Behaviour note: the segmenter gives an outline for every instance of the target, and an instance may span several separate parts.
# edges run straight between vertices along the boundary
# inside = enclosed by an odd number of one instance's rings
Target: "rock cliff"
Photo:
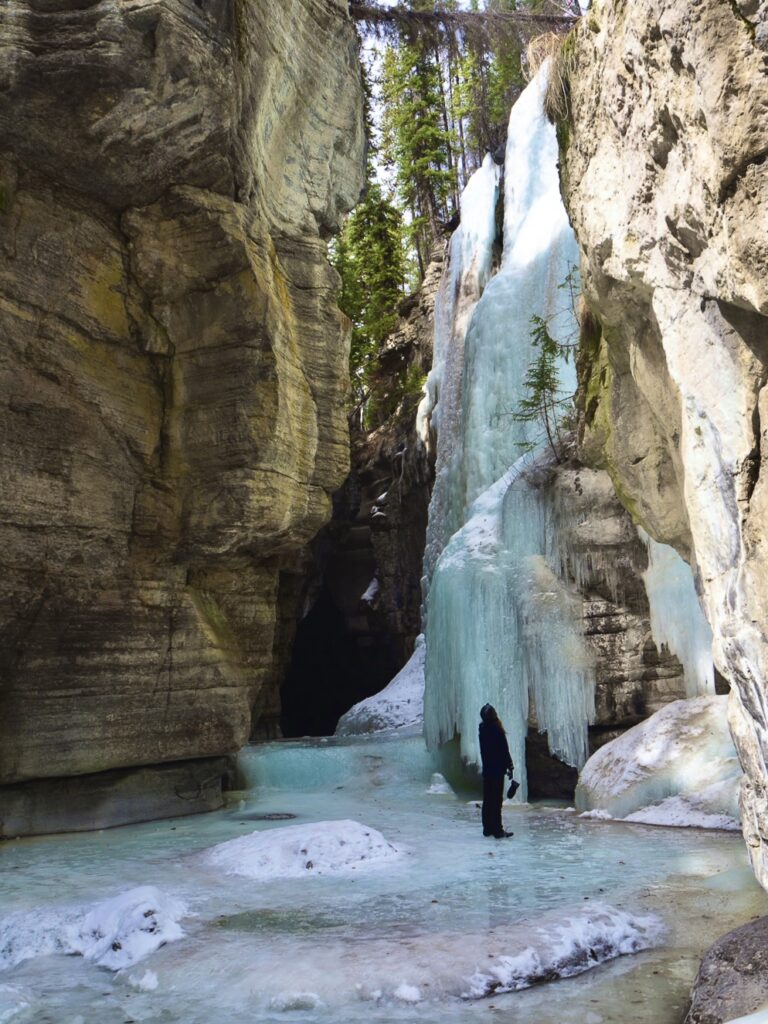
[[[713,628],[715,665],[733,684],[729,718],[746,776],[742,796],[744,831],[757,876],[768,887],[768,714],[766,710],[768,661],[766,516],[768,504],[766,381],[768,377],[768,56],[760,46],[765,38],[765,5],[718,0],[650,0],[647,4],[596,0],[562,51],[570,108],[558,122],[563,190],[582,252],[587,298],[598,323],[582,354],[582,459],[608,470],[623,503],[654,538],[674,545],[695,569],[705,611]]]
[[[364,132],[356,37],[341,0],[284,0],[280,5],[217,0],[201,5],[179,0],[20,0],[0,10],[0,374],[2,378],[0,540],[0,821],[33,817],[44,831],[48,805],[62,786],[29,781],[86,775],[84,789],[108,800],[110,769],[188,762],[191,789],[200,796],[201,757],[220,780],[221,760],[246,740],[254,707],[271,672],[278,579],[331,514],[330,496],[348,473],[347,328],[335,304],[337,280],[326,259],[326,241],[362,187]],[[143,814],[135,793],[130,806],[117,795],[112,821]],[[168,789],[178,796],[185,788],[181,771]],[[174,811],[172,798],[151,814]]]

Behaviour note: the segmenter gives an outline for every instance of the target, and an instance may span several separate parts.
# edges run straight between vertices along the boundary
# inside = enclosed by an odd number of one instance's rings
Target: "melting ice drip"
[[[561,341],[570,340],[578,327],[568,299],[558,287],[578,261],[578,251],[559,193],[556,134],[542,112],[546,78],[540,73],[512,110],[505,163],[504,253],[501,268],[477,299],[491,262],[496,185],[487,162],[469,184],[462,199],[462,223],[436,309],[436,367],[430,385],[430,397],[438,402],[431,419],[438,434],[437,477],[430,510],[425,567],[427,637],[425,732],[431,748],[460,733],[463,756],[477,762],[477,711],[487,700],[496,705],[505,723],[525,800],[525,743],[530,703],[553,751],[570,763],[581,767],[587,757],[587,725],[594,715],[593,673],[582,640],[580,600],[556,577],[551,510],[545,497],[525,476],[532,456],[520,456],[521,444],[536,440],[532,426],[513,418],[525,394],[524,379],[536,352],[531,340],[531,316],[545,317],[551,333]],[[574,367],[564,363],[560,368],[564,389],[575,390]]]

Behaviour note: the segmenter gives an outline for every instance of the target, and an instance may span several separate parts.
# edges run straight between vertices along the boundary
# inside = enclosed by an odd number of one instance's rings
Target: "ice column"
[[[691,568],[672,547],[656,542],[640,528],[639,535],[648,548],[648,568],[643,576],[650,607],[651,631],[657,646],[665,645],[680,661],[684,669],[687,696],[692,697],[714,693],[714,667],[712,655],[712,632],[699,603]]]
[[[451,498],[455,488],[454,477],[461,469],[460,451],[461,403],[465,337],[471,316],[491,274],[494,243],[497,235],[496,212],[499,188],[500,169],[488,154],[479,170],[473,174],[461,197],[461,222],[451,239],[448,262],[436,297],[433,366],[428,377],[425,396],[417,412],[417,428],[424,443],[430,444],[435,434],[439,436],[436,458],[435,481],[432,494],[425,555],[425,572],[428,579],[449,536],[461,525],[460,514]]]
[[[512,110],[505,163],[504,253],[501,267],[475,306],[463,342],[461,383],[454,388],[450,430],[444,430],[440,407],[446,390],[439,395],[437,408],[438,466],[444,472],[429,513],[427,572],[425,732],[432,747],[460,733],[463,756],[476,761],[478,710],[486,700],[496,705],[504,721],[525,797],[525,738],[531,705],[540,729],[548,731],[550,748],[570,763],[581,767],[587,756],[587,724],[594,714],[594,677],[582,640],[580,598],[561,582],[553,568],[558,565],[550,503],[528,473],[535,456],[520,456],[521,444],[532,441],[541,445],[537,427],[513,419],[525,393],[524,378],[536,353],[531,339],[531,317],[535,314],[547,319],[550,332],[562,341],[573,340],[577,327],[569,292],[559,287],[578,262],[578,251],[560,198],[555,132],[542,112],[546,79],[540,74],[525,91]],[[575,372],[571,364],[560,366],[564,391],[575,391]],[[436,319],[456,316],[441,306]],[[453,345],[460,331],[445,331]]]

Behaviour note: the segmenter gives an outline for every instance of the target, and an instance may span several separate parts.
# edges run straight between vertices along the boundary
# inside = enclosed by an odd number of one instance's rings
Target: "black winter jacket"
[[[508,769],[512,769],[513,765],[505,733],[499,726],[492,722],[481,722],[479,726],[479,736],[482,765],[482,775],[487,776],[503,776]]]

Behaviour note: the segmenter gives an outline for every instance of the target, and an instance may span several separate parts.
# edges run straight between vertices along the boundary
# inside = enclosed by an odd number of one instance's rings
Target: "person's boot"
[[[498,839],[511,837],[515,834],[510,831],[503,830],[498,833],[494,833],[494,837]]]

